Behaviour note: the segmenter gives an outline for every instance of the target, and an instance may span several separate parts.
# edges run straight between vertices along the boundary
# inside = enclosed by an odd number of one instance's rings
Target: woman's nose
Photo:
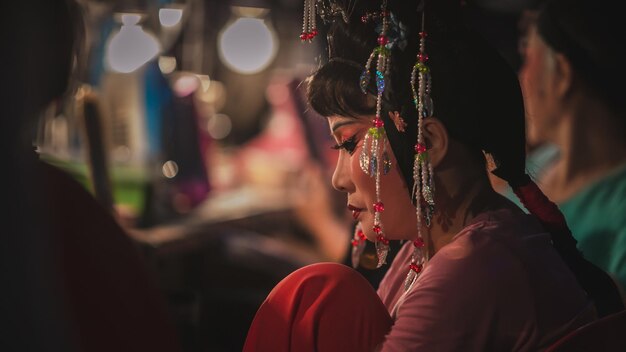
[[[354,186],[352,182],[350,163],[350,158],[346,154],[348,153],[340,153],[337,164],[334,171],[332,179],[332,185],[336,190],[348,193],[354,191]]]

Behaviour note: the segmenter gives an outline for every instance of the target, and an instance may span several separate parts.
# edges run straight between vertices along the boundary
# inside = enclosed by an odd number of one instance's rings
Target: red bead
[[[366,237],[362,230],[360,230],[357,232],[357,236],[362,240],[365,240],[366,238]]]
[[[425,246],[424,242],[422,238],[416,238],[418,239],[414,240],[413,245],[418,248],[423,248]]]
[[[374,225],[373,228],[372,228],[375,233],[380,234],[382,230],[379,225]]]
[[[423,267],[422,265],[419,265],[415,263],[411,263],[410,265],[410,269],[416,272],[416,273],[420,273],[422,271]]]
[[[377,40],[379,45],[386,45],[389,41],[387,37],[383,35],[380,35]]]
[[[304,32],[302,34],[301,32],[300,39],[303,41],[308,39],[308,33]]]
[[[373,123],[375,127],[380,128],[384,126],[384,122],[381,119],[377,118],[373,120]]]
[[[355,239],[354,238],[351,242],[353,247],[354,245],[355,247],[359,245],[359,241]]]
[[[378,202],[374,204],[374,208],[375,212],[383,212],[384,210],[384,204],[382,202]]]
[[[319,32],[318,31],[315,27],[310,34],[311,34],[312,38],[313,37],[317,36]]]
[[[422,144],[419,143],[415,145],[415,151],[418,153],[422,153],[426,151],[426,146]]]
[[[422,38],[425,38],[427,35],[427,33],[423,31],[419,32],[419,36]]]
[[[386,245],[390,244],[389,243],[389,240],[387,239],[381,234],[382,235],[377,236],[377,241],[378,241]]]
[[[419,53],[418,55],[419,61],[423,63],[427,61],[428,59],[428,55],[424,53]]]

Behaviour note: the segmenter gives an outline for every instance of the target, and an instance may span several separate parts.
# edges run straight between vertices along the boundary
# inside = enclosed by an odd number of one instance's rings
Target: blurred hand
[[[294,213],[299,222],[309,231],[316,241],[319,248],[323,255],[329,260],[337,262],[343,261],[348,252],[350,241],[350,221],[338,218],[334,212],[334,200],[331,193],[330,180],[319,163],[310,163],[305,165],[300,173],[296,177],[295,181],[292,186],[292,192],[291,196],[293,203]]]

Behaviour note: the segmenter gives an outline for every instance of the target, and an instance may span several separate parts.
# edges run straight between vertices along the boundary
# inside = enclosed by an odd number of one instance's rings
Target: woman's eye
[[[351,156],[353,154],[356,148],[357,145],[356,134],[348,139],[332,147],[334,149],[342,149],[346,150]]]

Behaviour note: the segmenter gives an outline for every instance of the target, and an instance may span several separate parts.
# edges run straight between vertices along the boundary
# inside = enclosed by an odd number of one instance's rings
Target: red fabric
[[[57,251],[72,326],[80,350],[93,352],[118,351],[151,351],[174,352],[181,350],[175,328],[169,317],[166,300],[162,295],[138,248],[118,225],[110,214],[80,185],[59,169],[40,162],[39,175],[45,191],[41,198],[49,217],[50,232]]]
[[[281,281],[272,291],[259,309],[250,328],[243,351],[247,352],[256,351],[296,351],[300,352],[315,351],[373,351],[375,347],[383,341],[385,335],[390,329],[393,322],[385,307],[372,287],[358,272],[344,265],[333,263],[319,263],[304,267],[294,272]]]
[[[539,218],[548,231],[554,233],[568,231],[565,219],[563,215],[556,205],[556,204],[549,200],[532,180],[529,180],[529,183],[514,189],[515,193],[526,208],[533,214]]]

